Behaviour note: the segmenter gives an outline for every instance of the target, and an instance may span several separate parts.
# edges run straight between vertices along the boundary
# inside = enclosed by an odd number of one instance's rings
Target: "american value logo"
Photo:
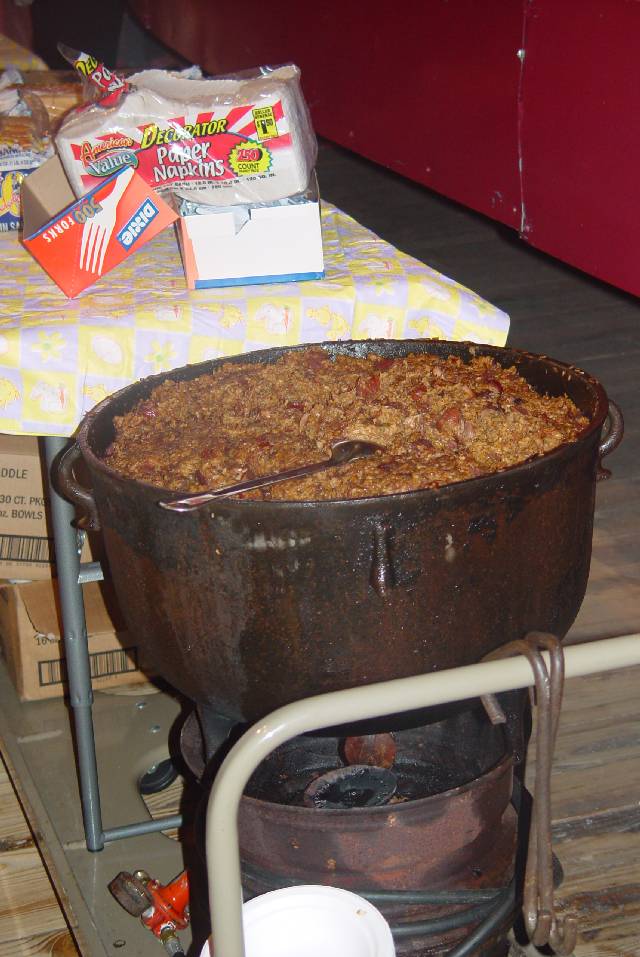
[[[80,159],[88,173],[95,177],[102,178],[108,177],[124,166],[138,167],[138,160],[135,150],[135,144],[132,138],[115,134],[106,138],[98,144],[92,144],[85,141],[80,147]]]

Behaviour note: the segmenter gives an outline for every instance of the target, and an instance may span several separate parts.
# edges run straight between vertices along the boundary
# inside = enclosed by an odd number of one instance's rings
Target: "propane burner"
[[[367,765],[351,765],[344,768],[337,768],[319,776],[308,785],[304,792],[304,805],[311,808],[322,809],[346,809],[381,806],[388,803],[396,793],[398,783],[396,775],[388,769]]]
[[[517,812],[512,802],[514,754],[520,753],[526,691],[501,694],[498,705],[507,722],[493,725],[479,701],[466,708],[440,712],[427,724],[401,726],[395,720],[387,730],[351,725],[296,737],[276,748],[252,774],[240,803],[239,824],[243,890],[246,899],[292,884],[327,884],[361,892],[379,907],[392,926],[398,957],[443,957],[486,921],[487,925],[468,957],[507,957],[506,931],[515,908],[514,869],[517,838]],[[235,735],[214,711],[200,705],[184,724],[181,736],[182,755],[202,783],[205,796],[213,774]]]

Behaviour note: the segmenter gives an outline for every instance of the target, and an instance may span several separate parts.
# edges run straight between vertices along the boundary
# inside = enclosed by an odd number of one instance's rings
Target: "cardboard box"
[[[130,166],[121,167],[80,199],[76,200],[58,157],[53,157],[24,179],[22,186],[22,210],[24,230],[23,244],[67,296],[72,298],[92,284],[174,221],[178,216]]]
[[[324,270],[319,199],[315,189],[297,197],[266,204],[227,207],[217,211],[187,203],[183,204],[178,226],[178,235],[188,287],[192,289],[274,282],[286,282],[323,278]]]
[[[0,232],[14,231],[19,229],[21,224],[21,206],[20,197],[21,185],[25,178],[41,164],[42,156],[30,150],[12,150],[0,148]]]
[[[9,673],[21,700],[28,701],[60,696],[68,692],[56,584],[52,580],[15,585],[11,584],[0,586],[0,635]],[[146,681],[147,677],[140,668],[137,648],[124,630],[113,592],[106,583],[93,583],[83,586],[92,684],[94,690]]]
[[[51,525],[47,518],[48,502],[44,490],[44,475],[37,438],[28,436],[13,436],[0,434],[0,579],[38,580],[50,578],[54,569],[55,557],[53,542],[50,532]],[[81,557],[83,561],[91,561],[92,551],[87,538]]]

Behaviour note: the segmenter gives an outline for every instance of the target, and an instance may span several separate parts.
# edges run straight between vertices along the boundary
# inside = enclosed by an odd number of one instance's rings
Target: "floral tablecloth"
[[[186,286],[175,236],[169,228],[75,300],[67,300],[12,234],[0,234],[0,433],[66,436],[72,434],[84,414],[105,396],[141,377],[191,363],[271,346],[342,339],[434,337],[505,345],[509,326],[509,316],[469,290],[393,247],[326,202],[322,211],[326,278],[320,281],[189,291]]]

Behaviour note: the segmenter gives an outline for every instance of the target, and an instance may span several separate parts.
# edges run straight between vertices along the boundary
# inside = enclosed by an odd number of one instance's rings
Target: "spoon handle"
[[[336,464],[331,458],[317,463],[297,467],[271,474],[251,479],[215,490],[166,502],[162,500],[158,503],[163,509],[180,512],[192,511],[214,500],[262,487],[275,484],[279,482],[316,473]]]

